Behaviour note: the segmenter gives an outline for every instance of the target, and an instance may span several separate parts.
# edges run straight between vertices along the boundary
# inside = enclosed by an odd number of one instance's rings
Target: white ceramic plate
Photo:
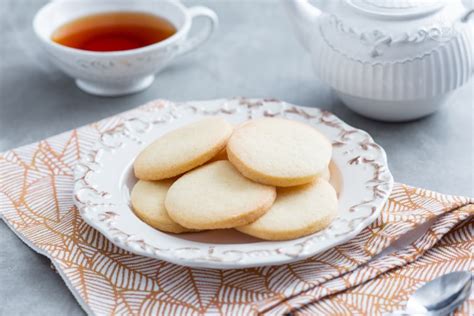
[[[75,175],[75,201],[85,221],[102,233],[116,245],[134,253],[188,266],[224,269],[283,264],[307,258],[349,240],[376,219],[393,186],[393,178],[388,168],[384,150],[365,132],[349,126],[330,113],[314,108],[301,107],[275,100],[248,99],[236,98],[175,104],[168,101],[155,101],[131,113],[124,123],[102,135],[92,151],[77,164]],[[339,217],[325,230],[300,239],[278,242],[263,241],[231,230],[212,231],[177,235],[160,232],[142,222],[130,208],[129,192],[136,181],[132,169],[132,164],[137,154],[148,144],[164,133],[208,115],[221,115],[234,125],[249,119],[265,116],[277,116],[300,121],[313,126],[326,135],[332,142],[334,151],[331,166],[331,181],[339,194]]]

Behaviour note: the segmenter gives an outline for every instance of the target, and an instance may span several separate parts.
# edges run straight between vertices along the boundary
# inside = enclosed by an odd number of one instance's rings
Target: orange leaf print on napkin
[[[152,315],[160,314],[199,315],[208,313],[225,315],[266,313],[275,314],[285,311],[297,311],[301,313],[311,313],[325,310],[335,314],[349,310],[370,311],[374,313],[399,307],[402,298],[391,305],[387,303],[397,286],[409,288],[406,280],[391,287],[389,292],[380,282],[390,277],[393,269],[404,270],[427,256],[431,248],[434,254],[426,260],[426,268],[444,266],[443,260],[436,261],[433,245],[444,243],[449,254],[463,262],[465,242],[456,242],[460,237],[448,233],[455,225],[467,219],[471,213],[460,207],[473,203],[470,199],[439,194],[399,184],[395,185],[391,196],[378,219],[349,242],[301,262],[287,265],[235,270],[193,269],[135,255],[117,247],[84,222],[72,202],[74,165],[79,158],[86,156],[93,143],[100,137],[107,138],[110,131],[121,127],[124,119],[138,111],[148,111],[154,107],[166,106],[161,102],[155,102],[138,109],[23,147],[0,154],[0,215],[12,230],[32,248],[49,258],[73,294],[87,313],[100,315],[111,314]],[[400,250],[397,255],[376,257],[402,235],[418,226],[435,220],[438,224],[420,238],[415,247]],[[364,294],[369,283],[373,282],[379,299],[369,299]],[[447,271],[454,268],[449,266],[445,268],[432,268],[437,271]]]

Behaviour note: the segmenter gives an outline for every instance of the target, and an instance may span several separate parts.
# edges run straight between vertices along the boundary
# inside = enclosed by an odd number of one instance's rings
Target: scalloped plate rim
[[[381,155],[372,162],[380,164],[386,177],[381,185],[386,186],[381,196],[375,196],[370,202],[376,205],[371,214],[342,236],[313,251],[303,251],[305,246],[302,246],[302,251],[294,255],[278,253],[263,256],[253,260],[243,260],[242,258],[250,259],[241,255],[241,259],[234,261],[219,260],[213,257],[214,250],[230,245],[210,245],[205,243],[189,242],[194,246],[198,244],[207,247],[208,257],[187,258],[171,253],[179,251],[179,247],[171,251],[165,250],[158,253],[147,248],[149,243],[140,241],[140,238],[122,239],[114,237],[110,227],[87,214],[86,210],[87,206],[82,202],[76,193],[85,188],[81,182],[87,176],[77,170],[85,166],[89,167],[93,163],[85,157],[80,159],[79,168],[75,169],[74,200],[85,222],[96,229],[117,246],[133,253],[167,261],[175,264],[192,267],[226,269],[244,268],[260,266],[285,264],[306,259],[353,238],[374,221],[379,216],[382,207],[389,195],[393,186],[393,178],[388,167],[386,154],[382,147],[374,142],[372,138],[367,132],[355,128],[328,112],[316,108],[299,106],[277,100],[235,98],[231,99],[220,99],[174,103],[166,100],[158,100],[150,102],[144,106],[125,113],[139,113],[134,119],[143,117],[145,112],[138,112],[149,104],[160,102],[167,104],[162,109],[170,112],[188,107],[198,107],[205,104],[221,104],[219,109],[221,112],[226,104],[237,103],[237,109],[247,106],[249,114],[254,110],[246,104],[258,104],[264,110],[270,104],[279,104],[285,109],[284,114],[287,108],[299,110],[303,113],[317,111],[313,118],[327,116],[331,122],[338,124],[345,130],[366,137],[367,144],[374,147]],[[296,241],[308,240],[319,233],[294,240]],[[103,154],[98,152],[98,148],[104,149],[96,144],[91,152],[95,150],[97,155]],[[291,243],[291,241],[285,242],[264,242],[272,244]],[[227,249],[219,255],[224,258],[228,250]],[[338,167],[344,177],[343,169]],[[199,113],[203,115],[208,115],[208,113]],[[234,245],[239,248],[239,244]]]

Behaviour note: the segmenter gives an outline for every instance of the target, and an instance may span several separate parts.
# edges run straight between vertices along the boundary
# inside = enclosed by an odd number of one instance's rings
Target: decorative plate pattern
[[[74,195],[75,202],[84,220],[102,233],[116,245],[132,252],[182,265],[222,269],[281,264],[300,260],[321,252],[353,238],[364,228],[375,220],[392,189],[393,179],[387,166],[386,156],[383,150],[367,133],[349,126],[330,113],[314,108],[305,108],[275,100],[225,99],[176,104],[161,100],[150,103],[113,129],[103,134],[90,152],[76,165]],[[129,205],[129,191],[135,180],[131,168],[134,158],[142,148],[162,134],[206,115],[221,115],[233,123],[260,117],[282,117],[301,121],[315,127],[327,136],[333,143],[333,164],[341,178],[339,190],[340,215],[327,229],[307,237],[283,242],[248,241],[228,243],[202,242],[185,237],[160,232],[140,221],[133,213]]]

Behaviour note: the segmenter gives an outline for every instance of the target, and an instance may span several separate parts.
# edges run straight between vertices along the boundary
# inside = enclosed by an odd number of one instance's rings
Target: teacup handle
[[[191,38],[187,39],[183,44],[178,50],[178,55],[185,54],[193,50],[207,41],[217,28],[218,24],[218,18],[216,13],[212,10],[206,7],[200,6],[196,6],[188,9],[188,12],[191,18],[191,23],[195,18],[199,17],[203,17],[207,18],[209,22],[208,27],[202,30],[195,35]]]

